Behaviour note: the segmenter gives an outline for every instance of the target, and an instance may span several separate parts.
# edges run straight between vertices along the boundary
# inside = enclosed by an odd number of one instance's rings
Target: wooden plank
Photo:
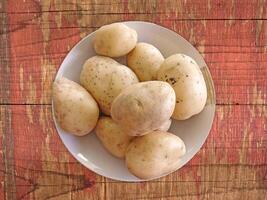
[[[9,62],[12,76],[10,80],[10,88],[12,94],[8,103],[23,103],[27,104],[36,103],[45,103],[50,102],[51,91],[50,93],[51,83],[55,74],[55,68],[53,59],[48,59],[47,54],[54,47],[55,43],[48,43],[49,40],[53,40],[53,37],[57,37],[57,32],[49,29],[49,24],[46,23],[49,18],[54,16],[45,13],[41,14],[36,17],[36,13],[30,13],[28,17],[23,18],[24,22],[23,21],[20,27],[9,25],[10,50],[9,48],[10,59]],[[22,42],[27,42],[31,41],[35,44],[28,47],[22,47],[16,46]],[[28,62],[22,62],[16,58],[24,55],[29,59]],[[23,24],[29,20],[35,22],[33,27],[28,27]],[[9,1],[8,4],[7,11],[12,10],[13,8],[14,2]],[[68,30],[64,31],[65,36],[73,35],[73,30]],[[19,20],[18,18],[9,16],[9,22],[11,25],[13,21]],[[56,49],[67,49],[68,45],[60,47],[60,41],[55,45],[59,45]],[[78,35],[74,35],[72,39],[77,41],[81,37]],[[31,57],[32,54],[42,55],[37,58]],[[24,101],[18,101],[16,100],[23,96]],[[44,5],[47,5],[48,1],[43,1]],[[34,103],[34,99],[38,99],[38,101]],[[38,42],[41,38],[42,42]],[[42,92],[47,91],[49,92]]]
[[[184,167],[178,171],[164,178],[145,183],[125,183],[109,180],[95,174],[81,165],[70,155],[57,134],[53,124],[50,105],[15,105],[5,106],[0,106],[2,124],[11,123],[10,129],[14,134],[13,141],[6,141],[6,146],[13,142],[14,150],[14,155],[9,157],[14,164],[15,173],[11,174],[15,177],[16,189],[16,195],[18,199],[24,196],[30,199],[42,199],[54,196],[64,199],[128,199],[171,198],[180,197],[184,199],[206,198],[227,199],[262,199],[267,198],[267,122],[267,106],[259,105],[217,106],[217,110],[214,125],[209,137],[199,153]],[[1,171],[6,175],[5,160],[0,160],[4,163],[0,167]]]
[[[0,111],[0,151],[2,155],[0,159],[1,180],[0,199],[45,199],[49,198],[60,199],[205,199],[267,199],[267,140],[266,135],[267,105],[267,4],[266,0],[222,1],[216,0],[186,0],[178,1],[166,0],[111,1],[55,0],[39,1],[25,0],[19,3],[14,0],[0,2]],[[202,149],[187,165],[177,172],[164,178],[146,183],[122,183],[101,177],[89,171],[72,158],[60,141],[54,128],[51,115],[51,83],[60,64],[71,47],[87,34],[105,24],[124,20],[141,20],[150,21],[164,26],[180,34],[196,46],[203,55],[209,66],[214,79],[217,95],[217,113],[212,132]],[[28,104],[26,105],[8,105],[10,104]]]
[[[9,14],[18,15],[26,13],[54,12],[59,13],[65,13],[73,15],[78,18],[83,15],[95,16],[101,14],[107,14],[114,13],[114,15],[127,15],[130,17],[144,14],[156,17],[162,15],[171,16],[177,19],[187,20],[194,19],[266,19],[267,15],[266,8],[266,0],[234,0],[230,1],[226,0],[181,0],[177,1],[169,0],[160,1],[156,0],[144,0],[130,1],[120,0],[110,1],[106,0],[102,1],[66,0],[62,1],[54,0],[49,0],[44,3],[40,1],[25,0],[19,4],[14,0],[9,3],[12,4],[13,9],[8,11]]]
[[[1,179],[2,186],[0,190],[0,195],[1,199],[15,199],[16,195],[16,185],[15,172],[14,161],[15,163],[14,156],[14,133],[11,126],[11,116],[9,110],[6,108],[1,108],[0,126],[1,156],[0,160],[1,162],[1,166],[0,170],[1,174],[0,181]]]
[[[6,9],[6,3],[1,1],[0,4],[0,103],[4,102],[8,102],[9,100],[10,90],[9,92],[10,78],[10,73],[8,49],[9,49],[8,45],[8,34],[5,34],[8,32],[6,24],[7,24],[7,14],[2,11],[5,11]]]
[[[14,159],[12,159],[14,155],[14,146],[13,139],[14,135],[11,126],[11,119],[10,112],[5,108],[1,110],[0,125],[0,136],[1,156],[0,160],[2,165],[1,166],[2,170],[0,171],[1,175],[0,179],[2,186],[0,189],[0,199],[15,199],[16,190],[16,186],[14,172],[15,174],[14,163]],[[0,3],[0,46],[0,55],[3,56],[0,60],[0,95],[2,100],[7,102],[9,101],[10,93],[9,87],[10,71],[8,57],[9,59],[8,50],[8,39],[6,34],[7,30],[6,21],[7,23],[7,14],[3,12],[6,8],[6,1]],[[3,176],[2,173],[4,171],[6,172]]]
[[[26,10],[22,7],[26,5],[31,8],[31,12],[24,12],[18,16],[13,14],[18,10],[13,1],[8,1],[8,36],[10,45],[8,46],[9,58],[1,52],[0,57],[8,60],[11,73],[11,77],[6,79],[5,86],[10,88],[11,98],[3,98],[2,94],[0,98],[0,103],[9,104],[51,104],[51,83],[60,64],[71,47],[76,43],[84,36],[104,24],[127,19],[145,20],[155,22],[171,29],[182,35],[198,48],[207,61],[214,79],[217,95],[217,104],[266,104],[267,94],[267,85],[266,81],[267,71],[266,63],[267,59],[267,21],[263,20],[196,20],[193,18],[190,20],[180,20],[175,14],[167,15],[162,14],[150,16],[145,14],[135,15],[113,15],[114,10],[110,9],[111,15],[101,14],[94,17],[90,15],[84,15],[82,14],[78,17],[67,12],[63,14],[51,11],[55,8],[59,8],[58,2],[50,1],[44,1],[40,4],[31,1],[31,6],[29,6],[30,0],[20,5],[22,10]],[[141,9],[146,10],[147,8],[141,4],[133,5],[127,1],[124,6],[128,14],[130,10]],[[265,13],[266,6],[261,6],[265,1],[258,1],[256,10],[262,15]],[[160,9],[171,9],[172,5],[166,8],[160,6]],[[81,3],[87,10],[86,3]],[[64,11],[65,3],[60,9]],[[0,76],[6,76],[6,73],[1,73]],[[242,6],[251,5],[243,3]],[[148,5],[154,5],[151,1]],[[104,7],[108,6],[103,2]],[[51,12],[47,12],[48,7]],[[93,7],[91,3],[89,6]]]
[[[3,145],[0,148],[3,155],[0,166],[1,176],[0,178],[4,178],[4,185],[5,199],[47,199],[51,198],[64,199],[103,199],[102,177],[96,175],[85,168],[72,157],[65,148],[62,143],[54,128],[51,116],[51,106],[22,106],[0,106],[1,120],[1,135]],[[10,136],[7,135],[11,133],[15,133]],[[11,155],[11,149],[13,150]]]
[[[223,20],[212,20],[196,21],[192,20],[190,21],[163,21],[162,25],[166,26],[180,34],[187,39],[198,48],[205,58],[211,71],[215,84],[218,104],[266,104],[267,100],[267,78],[267,41],[267,21],[235,21],[231,24]],[[38,21],[35,22],[35,26],[26,27],[9,33],[10,43],[9,51],[11,56],[8,59],[12,72],[9,79],[6,80],[6,85],[11,87],[10,91],[12,94],[10,99],[4,99],[0,96],[2,103],[17,104],[50,104],[51,100],[51,83],[60,64],[72,46],[77,42],[85,35],[91,32],[95,28],[84,28],[86,29],[74,28],[70,29],[64,28],[52,29],[44,22],[46,18],[56,18],[52,14],[43,18],[40,26]],[[16,21],[17,19],[13,17],[9,21]],[[107,20],[102,21],[101,16],[99,21],[106,22]],[[0,76],[6,76],[3,72]],[[5,55],[0,55],[0,57],[5,57]],[[14,26],[10,25],[11,29]],[[69,22],[62,22],[66,24]],[[110,19],[111,21],[116,19]]]

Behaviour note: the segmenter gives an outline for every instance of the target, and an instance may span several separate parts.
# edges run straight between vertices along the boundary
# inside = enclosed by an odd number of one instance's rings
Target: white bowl
[[[178,169],[187,163],[199,150],[205,141],[211,129],[215,111],[215,94],[212,80],[206,64],[203,58],[199,53],[189,42],[179,35],[168,29],[152,23],[137,21],[122,22],[138,32],[138,42],[146,42],[152,44],[158,48],[162,53],[166,57],[176,53],[182,53],[190,56],[196,60],[204,75],[208,90],[208,98],[207,103],[203,111],[199,114],[185,121],[173,121],[169,132],[176,134],[185,142],[187,152],[182,158]],[[145,181],[136,177],[129,172],[126,167],[124,161],[114,157],[105,150],[94,133],[81,137],[74,136],[62,130],[56,122],[53,111],[53,115],[56,128],[59,135],[66,147],[75,158],[86,167],[98,174],[115,180],[124,181]],[[79,83],[79,76],[83,65],[86,60],[96,54],[93,48],[92,40],[94,37],[94,33],[91,33],[80,41],[68,54],[61,65],[55,78],[63,76]],[[119,60],[124,63],[124,58]]]

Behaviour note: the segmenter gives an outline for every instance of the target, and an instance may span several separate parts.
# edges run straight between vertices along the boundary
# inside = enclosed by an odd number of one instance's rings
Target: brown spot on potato
[[[177,82],[175,78],[171,77],[169,78],[167,78],[166,81],[167,82],[173,85]]]
[[[78,128],[74,130],[77,132],[80,132],[83,131]]]
[[[135,98],[134,99],[136,102],[139,108],[140,106],[143,110],[144,109],[143,104],[139,99]]]

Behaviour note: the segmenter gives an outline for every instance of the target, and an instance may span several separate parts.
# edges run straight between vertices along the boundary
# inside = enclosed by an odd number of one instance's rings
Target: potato
[[[100,140],[105,148],[113,155],[119,158],[123,158],[125,157],[125,153],[128,146],[133,137],[127,135],[110,117],[101,117],[98,122],[96,128],[96,134],[97,136]]]
[[[173,118],[179,120],[183,120],[187,119],[196,114],[202,111],[206,103],[207,97],[207,90],[204,78],[199,67],[195,61],[191,57],[181,54],[176,54],[167,58],[162,64],[158,72],[158,79],[163,81],[167,81],[174,88],[176,95],[176,104],[175,109],[173,114]]]
[[[172,121],[170,118],[169,120],[168,120],[161,125],[157,130],[162,131],[166,131],[164,132],[168,131],[171,125]]]
[[[131,51],[135,46],[137,42],[137,35],[136,31],[130,28],[122,23],[114,23],[107,25],[103,26],[95,32],[94,44],[94,48],[97,54],[98,54],[111,57],[119,57],[125,55]]]
[[[129,86],[130,85],[138,82],[138,79],[132,70],[125,66],[120,64],[114,60],[110,58],[102,56],[95,56],[88,59],[83,66],[82,71],[80,75],[80,81],[82,85],[89,91],[99,104],[101,111],[107,115],[110,115],[111,104],[116,96],[121,92],[121,90]]]
[[[186,150],[184,142],[177,136],[173,134],[167,132],[157,131],[153,131],[142,137],[136,137],[130,144],[127,149],[125,159],[127,167],[131,173],[138,177],[142,179],[149,179],[158,177],[169,173],[177,169],[181,158],[185,154]]]
[[[160,66],[164,60],[164,58],[161,53],[157,48],[150,44],[146,43],[138,43],[134,49],[127,55],[127,65],[135,72],[138,77],[140,81],[145,81],[156,80],[157,78],[157,73],[160,67]]]
[[[56,80],[53,84],[53,102],[55,117],[61,128],[68,132],[78,136],[82,136],[90,132],[95,126],[97,122],[99,115],[99,110],[98,106],[96,102],[90,94],[82,87],[78,84],[72,81],[62,77]]]
[[[115,99],[112,104],[111,111],[111,115],[114,121],[119,124],[128,135],[134,136],[138,136],[146,134],[146,132],[159,129],[167,120],[169,120],[173,112],[175,105],[175,93],[171,86],[168,83],[160,81],[150,81],[146,82],[139,83],[129,86],[120,93]]]

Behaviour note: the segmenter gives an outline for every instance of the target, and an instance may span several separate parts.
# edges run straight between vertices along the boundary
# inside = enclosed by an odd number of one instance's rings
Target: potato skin
[[[158,177],[166,174],[176,170],[179,164],[181,157],[185,154],[186,150],[184,142],[177,136],[173,134],[167,132],[157,131],[153,131],[145,135],[140,137],[136,137],[130,144],[127,149],[125,159],[127,167],[131,173],[138,177],[142,179],[149,179]]]
[[[172,121],[172,119],[170,119],[168,120],[160,126],[157,130],[162,131],[163,131],[167,132],[170,128]]]
[[[53,84],[53,102],[55,117],[61,128],[68,132],[78,136],[82,136],[89,133],[92,129],[93,130],[97,122],[99,115],[99,110],[98,106],[96,102],[90,94],[81,86],[75,82],[62,77],[56,80]]]
[[[119,125],[118,125],[109,117],[101,117],[98,122],[95,131],[96,129],[96,134],[105,148],[113,155],[119,158],[123,158],[125,157],[125,153],[128,146],[133,138],[134,137],[129,136],[121,129]]]
[[[110,58],[103,56],[95,56],[88,59],[83,66],[82,71],[80,75],[80,79],[81,85],[87,89],[92,95],[98,103],[102,112],[107,115],[110,115],[111,104],[117,95],[125,88],[132,84],[140,82],[132,70]]]
[[[160,51],[154,46],[150,44],[146,43],[138,43],[134,49],[127,55],[127,64],[136,74],[140,81],[145,81],[156,80],[157,78],[157,73],[160,67],[160,66],[164,60],[164,58]]]
[[[137,34],[135,30],[130,28],[122,23],[114,23],[107,25],[103,26],[99,29],[96,31],[94,41],[94,47],[97,54],[112,57],[119,57],[125,55],[131,51],[135,46],[137,42]]]
[[[181,54],[174,54],[166,59],[162,64],[158,72],[158,80],[167,81],[174,88],[176,95],[176,104],[174,112],[172,118],[179,120],[183,120],[187,119],[196,114],[202,111],[206,103],[207,97],[207,90],[204,78],[202,73],[199,67],[195,61],[191,57]]]
[[[167,120],[169,120],[173,112],[175,105],[175,93],[171,86],[167,83],[162,81],[149,81],[135,84],[128,87],[119,94],[115,99],[112,104],[111,111],[111,115],[114,121],[120,125],[125,131],[129,135],[134,136],[138,136],[143,135],[150,131],[159,129]]]

